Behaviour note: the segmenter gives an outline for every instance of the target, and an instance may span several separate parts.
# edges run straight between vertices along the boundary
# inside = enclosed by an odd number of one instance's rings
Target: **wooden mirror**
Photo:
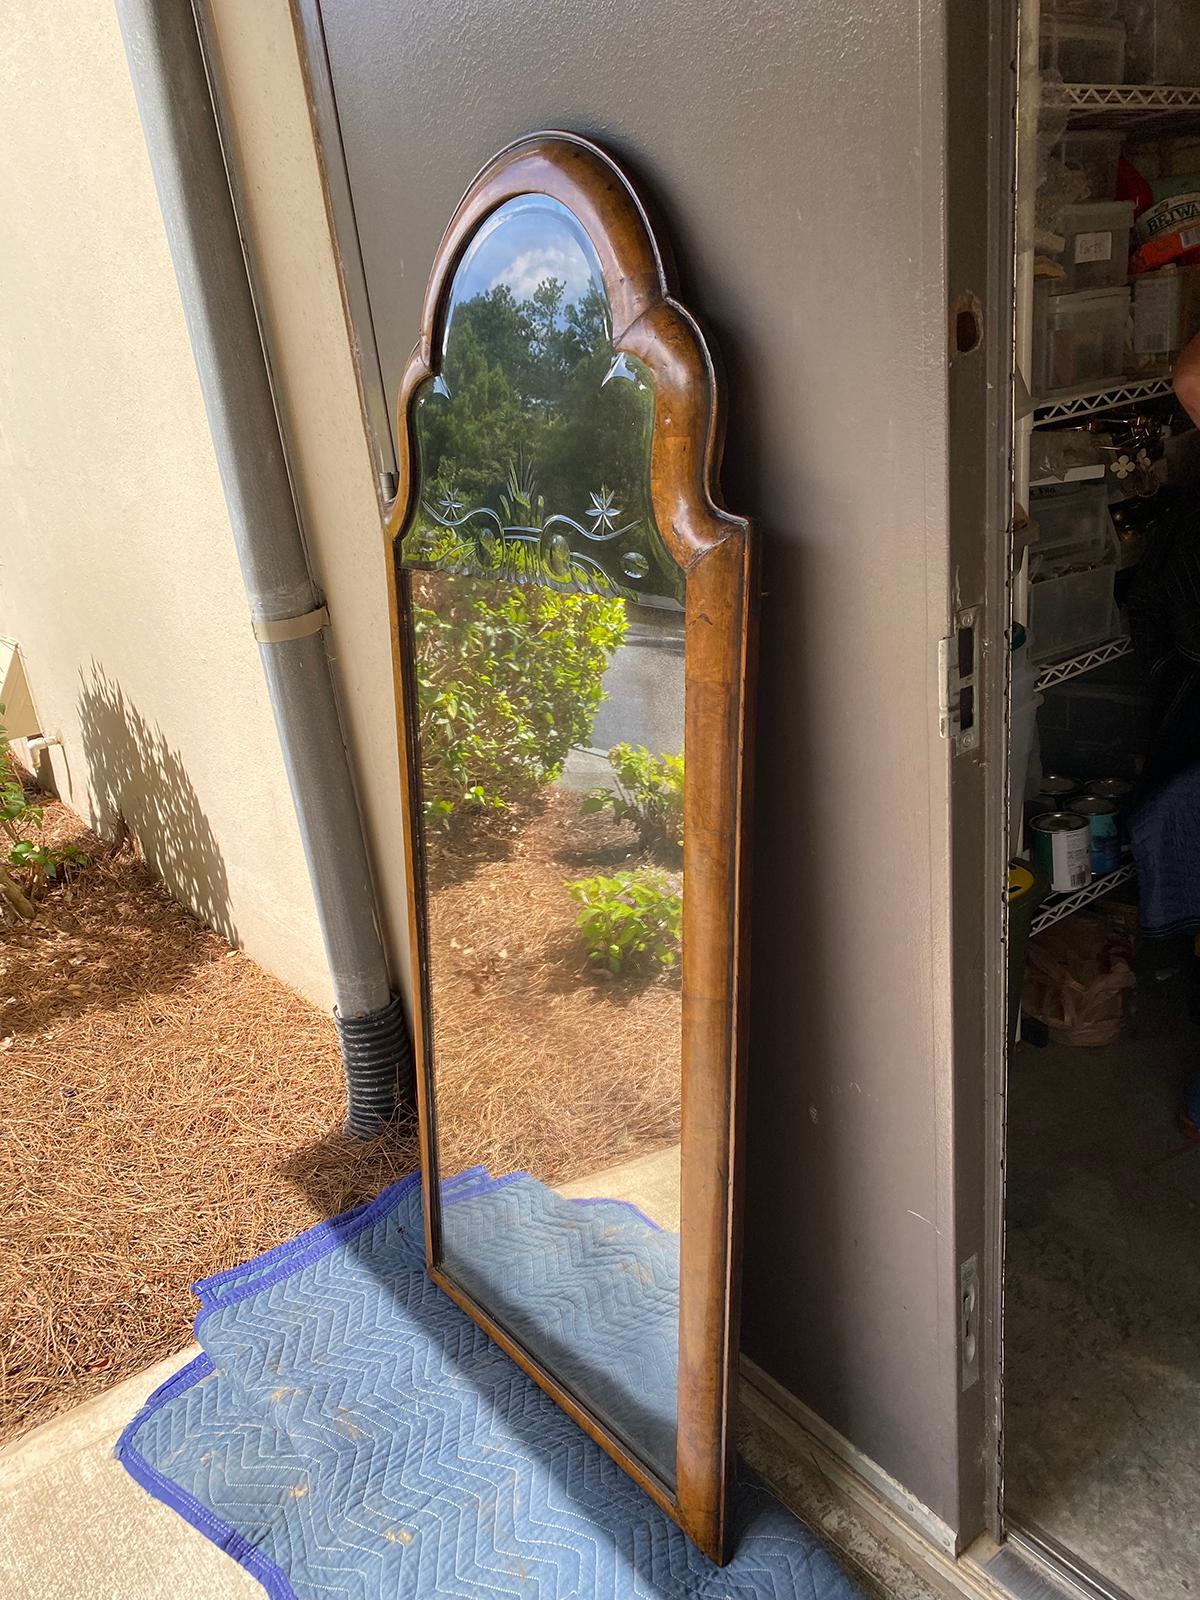
[[[414,970],[427,1251],[430,1274],[717,1562],[725,1559],[738,1310],[738,1156],[743,990],[745,773],[754,568],[748,524],[721,509],[715,487],[722,427],[712,360],[695,322],[674,297],[663,253],[632,185],[609,157],[585,140],[559,133],[531,136],[500,153],[473,182],[447,229],[430,272],[420,335],[399,396],[400,489],[389,514]]]

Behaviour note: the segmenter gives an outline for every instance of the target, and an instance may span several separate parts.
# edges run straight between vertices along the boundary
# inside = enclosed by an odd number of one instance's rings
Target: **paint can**
[[[1124,811],[1127,807],[1135,787],[1132,781],[1115,778],[1091,779],[1085,786],[1085,794],[1112,802],[1119,811]]]
[[[1029,829],[1036,817],[1049,812],[1060,812],[1068,809],[1071,801],[1082,792],[1080,783],[1075,779],[1059,775],[1050,774],[1043,777],[1036,794],[1025,802],[1023,813],[1026,824],[1026,843],[1029,838]]]
[[[1025,824],[1025,841],[1028,848],[1030,841],[1030,830],[1035,819],[1046,813],[1069,810],[1071,801],[1082,792],[1082,787],[1078,780],[1064,776],[1051,774],[1044,777],[1035,795],[1025,801],[1023,812]]]
[[[1092,880],[1089,856],[1090,830],[1088,818],[1069,811],[1055,811],[1040,814],[1032,822],[1030,828],[1031,851],[1034,861],[1049,879],[1052,892],[1064,894],[1083,888]]]
[[[1081,792],[1082,786],[1078,779],[1056,774],[1044,775],[1039,786],[1039,795],[1043,795],[1053,800],[1056,804],[1048,809],[1062,810],[1065,801]]]
[[[1089,825],[1089,858],[1093,876],[1102,876],[1115,870],[1120,865],[1121,853],[1117,805],[1111,800],[1088,793],[1073,800],[1068,807],[1071,813],[1087,818]]]
[[[1119,836],[1122,855],[1128,857],[1131,853],[1128,836],[1127,823],[1136,790],[1135,782],[1119,778],[1101,778],[1089,781],[1084,789],[1087,794],[1111,801],[1117,807]]]

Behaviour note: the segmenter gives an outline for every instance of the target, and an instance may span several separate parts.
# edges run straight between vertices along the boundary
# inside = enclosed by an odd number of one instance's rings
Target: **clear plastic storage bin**
[[[1138,84],[1166,84],[1187,86],[1200,84],[1200,9],[1195,0],[1119,0],[1118,12],[1127,29],[1125,58],[1126,82]]]
[[[1084,290],[1119,287],[1127,282],[1131,235],[1134,219],[1134,204],[1129,201],[1091,201],[1061,206],[1057,219],[1057,231],[1064,235],[1066,243],[1061,260],[1065,273],[1065,278],[1050,281],[1051,293],[1069,293]]]
[[[1033,388],[1038,399],[1065,389],[1121,380],[1131,299],[1129,287],[1061,294],[1050,294],[1044,285],[1038,285],[1035,300],[1033,363]]]
[[[1123,131],[1107,129],[1067,129],[1051,154],[1065,166],[1082,171],[1086,176],[1088,188],[1085,198],[1090,201],[1112,201],[1115,197],[1118,164],[1125,139]]]
[[[1068,563],[1054,562],[1029,584],[1029,658],[1039,663],[1070,656],[1096,646],[1118,635],[1119,617],[1114,596],[1116,552],[1110,544],[1109,557],[1102,564],[1071,570]]]
[[[1039,533],[1036,549],[1039,561],[1056,556],[1068,556],[1081,562],[1103,562],[1109,554],[1113,537],[1113,530],[1108,508],[1108,489],[1102,478],[1063,488],[1037,492],[1032,499],[1030,514],[1037,522]]]
[[[1172,358],[1200,329],[1200,267],[1169,267],[1140,275],[1133,284],[1132,337],[1132,370],[1138,374],[1169,369]]]
[[[1121,20],[1093,20],[1076,16],[1048,14],[1042,17],[1040,31],[1040,65],[1043,72],[1057,72],[1063,81],[1069,83],[1120,84],[1125,81],[1126,26]]]

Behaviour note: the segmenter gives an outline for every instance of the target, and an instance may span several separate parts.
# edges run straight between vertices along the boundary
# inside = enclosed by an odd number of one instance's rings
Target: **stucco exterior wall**
[[[407,914],[386,553],[371,456],[364,425],[306,93],[288,0],[209,0],[210,39],[223,89],[230,157],[241,176],[243,223],[255,261],[260,314],[264,323],[310,560],[331,615],[331,652],[393,977],[402,992],[409,993]]]
[[[330,990],[309,884],[115,13],[95,0],[10,0],[0,11],[0,634],[20,641],[43,732],[62,740],[52,764],[62,798],[109,833],[124,821],[174,894],[273,972],[324,1006]]]

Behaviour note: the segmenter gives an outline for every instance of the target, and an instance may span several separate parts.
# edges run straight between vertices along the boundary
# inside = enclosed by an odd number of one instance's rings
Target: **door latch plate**
[[[939,723],[941,735],[953,741],[956,753],[977,749],[979,744],[977,680],[978,647],[977,607],[960,612],[956,617],[954,634],[938,642],[939,690]]]

